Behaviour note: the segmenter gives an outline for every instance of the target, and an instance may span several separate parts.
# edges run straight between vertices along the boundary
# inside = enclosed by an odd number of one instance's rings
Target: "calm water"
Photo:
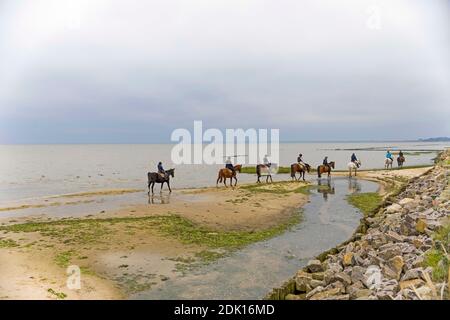
[[[156,144],[158,145],[6,145],[0,146],[0,206],[12,200],[21,200],[37,198],[45,196],[109,188],[146,188],[146,172],[155,169],[158,161],[163,161],[165,168],[176,167],[176,172],[173,187],[177,188],[214,186],[219,165],[190,165],[172,166],[170,159],[172,145]],[[402,142],[396,143],[285,143],[280,145],[280,165],[286,166],[296,161],[296,157],[299,152],[303,153],[305,161],[314,166],[320,164],[324,156],[328,155],[330,161],[336,161],[337,169],[345,169],[352,151],[334,149],[388,148],[410,150],[431,150],[442,149],[449,145],[441,143]],[[363,168],[378,168],[383,167],[384,151],[361,151],[356,152],[363,163]],[[407,165],[431,164],[434,153],[407,156]],[[254,175],[241,175],[239,179],[243,182],[255,181]],[[286,179],[286,176],[278,176],[274,180]],[[241,163],[246,159],[242,157],[235,160]]]
[[[283,282],[292,277],[298,269],[305,265],[308,260],[348,239],[357,227],[362,216],[360,212],[345,201],[348,194],[362,192],[374,192],[379,188],[377,183],[362,180],[343,178],[333,178],[329,180],[323,178],[319,180],[315,179],[314,184],[322,184],[320,190],[313,190],[309,202],[303,209],[303,221],[291,230],[277,237],[248,246],[231,255],[209,265],[200,268],[184,276],[174,277],[151,289],[131,297],[133,299],[262,299],[272,288],[281,286]]]

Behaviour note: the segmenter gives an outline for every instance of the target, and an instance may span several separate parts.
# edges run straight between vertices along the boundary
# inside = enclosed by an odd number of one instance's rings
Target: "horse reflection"
[[[357,179],[349,178],[348,183],[348,189],[349,193],[361,192],[361,185],[360,183]]]
[[[322,179],[318,179],[318,185],[317,192],[322,194],[325,201],[328,199],[328,195],[331,194],[331,195],[335,194],[335,189],[334,185],[331,184],[331,179],[326,179],[324,184]]]
[[[169,194],[165,194],[155,195],[153,194],[148,196],[148,204],[169,204],[170,202],[170,192]]]

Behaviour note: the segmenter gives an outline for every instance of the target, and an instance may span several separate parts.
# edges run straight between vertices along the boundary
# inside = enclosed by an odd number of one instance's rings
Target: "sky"
[[[123,0],[0,0],[0,143],[169,143],[172,131],[178,128],[193,129],[193,120],[202,120],[204,128],[280,129],[281,141],[358,140],[395,140],[450,135],[450,1],[408,0],[167,0],[161,1]]]

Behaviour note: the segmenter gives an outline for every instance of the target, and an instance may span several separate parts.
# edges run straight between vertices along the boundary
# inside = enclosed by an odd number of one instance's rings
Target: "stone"
[[[342,262],[344,266],[349,266],[353,265],[354,261],[354,256],[353,252],[348,252],[344,254]]]
[[[319,286],[323,286],[325,285],[324,281],[320,280],[316,280],[312,279],[310,282],[310,286],[311,288],[315,288]]]
[[[403,242],[405,239],[405,237],[401,235],[396,232],[392,231],[388,231],[386,234],[387,239],[394,242]]]
[[[313,273],[311,274],[313,279],[316,280],[320,280],[320,281],[324,280],[324,274],[326,273],[322,272],[315,272],[317,273]]]
[[[367,270],[363,267],[358,266],[354,266],[350,275],[352,283],[356,283],[360,281],[364,281],[364,275],[366,271]]]
[[[350,295],[346,294],[344,295],[333,295],[325,298],[322,300],[348,300],[350,299]]]
[[[285,296],[285,300],[304,300],[301,295],[289,294]]]
[[[402,256],[395,256],[388,261],[386,266],[392,271],[394,272],[392,273],[385,273],[388,275],[397,280],[399,280],[401,275],[404,264],[404,261]]]
[[[324,287],[320,286],[319,286],[315,288],[306,294],[305,298],[308,300],[313,296],[320,292],[327,290]]]
[[[332,289],[325,290],[317,293],[309,298],[311,300],[322,300],[330,297],[333,296],[339,295],[341,291],[340,288],[330,288]]]
[[[312,278],[311,274],[300,270],[297,274],[295,280],[296,286],[296,290],[300,292],[307,292],[311,290],[312,289],[310,284],[312,280]]]
[[[338,281],[344,284],[345,285],[349,285],[353,282],[352,281],[350,277],[350,276],[343,272],[341,272],[334,274],[335,275],[331,278],[331,282],[335,282]]]
[[[423,219],[418,219],[415,226],[416,231],[420,233],[424,233],[426,228],[427,228],[427,224],[425,220]]]
[[[401,199],[398,203],[399,205],[404,206],[415,202],[416,200],[412,198],[405,198]]]
[[[424,284],[424,281],[421,279],[416,278],[416,279],[407,280],[403,281],[400,281],[399,284],[400,290],[406,289],[407,288],[418,287]]]
[[[386,208],[386,213],[390,214],[398,212],[403,208],[398,204],[394,204],[390,205],[390,206]]]
[[[312,273],[320,272],[324,271],[324,269],[322,263],[318,260],[310,260],[308,263],[306,268]]]

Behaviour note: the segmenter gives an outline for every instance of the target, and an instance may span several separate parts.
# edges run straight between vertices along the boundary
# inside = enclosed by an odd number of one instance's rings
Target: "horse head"
[[[305,167],[306,167],[308,173],[310,173],[310,167],[311,169],[310,165],[305,163]]]
[[[170,176],[174,178],[174,170],[176,169],[173,168],[168,170],[165,172],[169,175],[167,176]]]
[[[240,163],[239,165],[235,165],[234,168],[234,169],[240,173],[241,173],[242,166]]]
[[[334,169],[335,169],[335,162],[333,161],[331,162],[329,162],[329,166]]]

